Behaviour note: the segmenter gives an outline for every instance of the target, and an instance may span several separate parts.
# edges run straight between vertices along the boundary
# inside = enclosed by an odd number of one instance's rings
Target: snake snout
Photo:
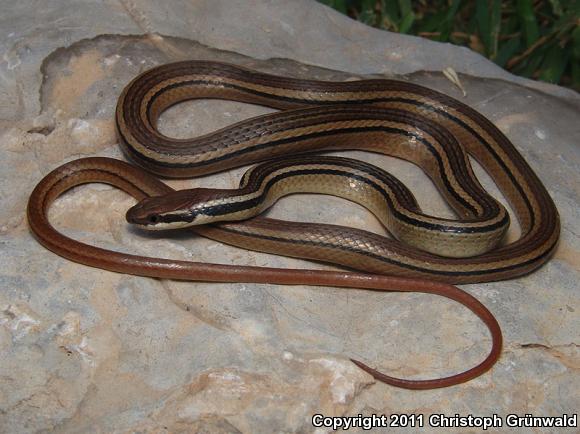
[[[154,225],[159,222],[159,216],[157,212],[153,209],[151,202],[151,198],[146,198],[129,209],[126,214],[126,221],[132,224],[143,225],[147,226],[150,225]]]

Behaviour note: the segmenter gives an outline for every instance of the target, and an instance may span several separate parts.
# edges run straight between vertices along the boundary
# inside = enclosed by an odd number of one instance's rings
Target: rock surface
[[[368,28],[312,1],[131,1],[105,2],[86,0],[74,8],[61,0],[38,2],[25,0],[0,7],[0,76],[1,212],[0,241],[0,432],[198,432],[209,433],[330,432],[312,427],[312,414],[339,415],[410,413],[459,415],[526,414],[559,416],[580,409],[579,298],[579,178],[580,98],[573,91],[514,77],[468,50]],[[24,215],[29,192],[44,175],[67,160],[94,155],[121,157],[114,134],[113,111],[119,92],[132,77],[156,64],[190,58],[221,60],[287,76],[340,80],[371,76],[398,76],[458,97],[490,118],[510,137],[549,189],[562,216],[562,240],[554,258],[535,274],[513,281],[464,286],[498,316],[506,342],[502,359],[491,372],[470,383],[448,389],[420,392],[392,388],[376,382],[348,361],[353,356],[394,375],[418,378],[446,375],[474,364],[485,354],[488,338],[474,316],[452,303],[424,295],[380,294],[325,288],[190,283],[149,279],[110,273],[71,263],[43,249],[30,235]],[[298,260],[247,252],[200,238],[146,236],[129,229],[122,215],[135,201],[109,187],[92,184],[69,193],[54,205],[50,215],[57,228],[78,239],[120,251],[201,261],[286,267],[331,268]],[[180,137],[197,135],[267,111],[260,107],[228,102],[202,101],[179,104],[162,115],[161,130]],[[338,223],[382,232],[376,220],[354,205],[345,214],[343,200],[316,196],[317,207],[311,207],[312,197],[303,195],[282,200],[269,215],[294,220]],[[445,215],[448,211],[421,172],[398,160],[361,153],[347,154],[386,167],[408,184],[426,210]],[[209,177],[169,182],[173,187],[202,186],[233,187],[242,169]],[[460,74],[466,97],[438,71],[451,66]],[[483,183],[496,195],[494,184],[478,169]]]

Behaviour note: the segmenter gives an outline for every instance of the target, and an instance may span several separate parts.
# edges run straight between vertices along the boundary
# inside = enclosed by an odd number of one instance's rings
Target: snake
[[[547,262],[557,245],[560,227],[558,212],[544,185],[510,141],[492,122],[467,105],[444,94],[407,81],[380,79],[334,82],[281,77],[222,62],[191,60],[157,66],[136,76],[123,90],[117,103],[115,119],[120,145],[125,155],[140,167],[110,158],[90,157],[67,162],[44,177],[30,195],[27,212],[30,229],[42,245],[61,256],[83,264],[120,273],[181,280],[323,286],[383,291],[422,292],[450,298],[471,310],[489,328],[492,349],[479,365],[448,377],[429,379],[406,379],[389,376],[355,359],[350,360],[381,382],[410,389],[429,389],[460,384],[488,371],[501,355],[502,332],[492,313],[473,296],[451,284],[495,281],[524,276]],[[148,229],[185,228],[206,237],[248,249],[334,263],[357,271],[334,271],[213,264],[141,256],[107,250],[76,241],[54,229],[48,218],[49,207],[60,195],[78,185],[94,182],[108,183],[132,195],[139,202],[126,213],[129,222]],[[394,237],[336,225],[289,222],[257,216],[283,196],[299,192],[333,194],[361,204],[373,212]],[[161,133],[156,125],[162,112],[172,105],[190,99],[224,99],[266,106],[279,111],[249,119],[192,139],[176,139]],[[423,213],[412,194],[400,181],[381,169],[356,160],[317,155],[324,151],[361,150],[393,156],[417,164],[432,180],[459,219],[445,219]],[[155,177],[180,178],[211,174],[254,163],[261,163],[246,172],[238,189],[196,189],[175,191]],[[473,172],[469,158],[475,158],[490,175],[508,201],[521,227],[520,238],[507,244],[502,239],[509,224],[509,212],[483,189]]]

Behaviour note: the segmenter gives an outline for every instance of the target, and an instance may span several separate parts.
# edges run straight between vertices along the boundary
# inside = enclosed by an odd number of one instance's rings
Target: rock
[[[0,351],[0,432],[124,432],[313,432],[312,414],[340,415],[408,413],[557,415],[575,413],[580,406],[578,372],[579,242],[574,223],[578,222],[579,96],[570,90],[514,77],[469,50],[371,29],[312,1],[197,1],[104,3],[90,0],[74,7],[60,0],[39,3],[25,0],[3,9],[0,73],[1,196]],[[122,158],[114,134],[113,112],[120,90],[138,73],[160,63],[190,58],[220,60],[283,75],[332,80],[350,80],[365,76],[395,76],[434,88],[461,99],[490,118],[510,137],[549,189],[564,221],[557,255],[543,268],[521,280],[464,286],[492,310],[502,326],[506,342],[502,359],[490,373],[458,387],[422,392],[395,389],[376,382],[349,362],[349,357],[359,358],[393,375],[421,378],[451,374],[474,364],[485,355],[489,339],[473,316],[452,303],[424,295],[378,294],[340,289],[242,284],[210,284],[157,280],[109,273],[69,262],[43,249],[30,235],[25,218],[26,199],[37,182],[54,167],[81,156],[98,155]],[[107,186],[91,185],[69,192],[52,207],[51,220],[66,234],[96,245],[129,252],[208,262],[328,269],[332,267],[240,250],[200,238],[147,236],[130,229],[122,216],[135,201]],[[162,115],[160,130],[181,137],[198,135],[269,110],[264,108],[223,101],[199,101],[180,104]],[[344,201],[318,196],[314,208],[308,195],[283,200],[269,213],[274,217],[349,225],[382,232],[376,220],[354,205],[347,213],[333,213]],[[347,154],[388,168],[409,186],[426,210],[448,216],[449,212],[421,171],[393,159],[359,152]],[[174,187],[203,186],[234,187],[243,168],[226,174],[168,182]],[[448,66],[458,71],[466,97],[439,72]],[[476,167],[484,185],[497,195],[492,181]]]

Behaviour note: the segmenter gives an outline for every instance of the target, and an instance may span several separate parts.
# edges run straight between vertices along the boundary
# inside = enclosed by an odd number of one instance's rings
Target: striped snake
[[[148,171],[166,177],[199,176],[266,160],[246,173],[237,190],[198,189],[175,191],[141,169],[117,160],[98,158],[77,159],[54,170],[37,185],[29,201],[28,216],[31,229],[42,244],[59,255],[84,264],[122,273],[184,280],[294,284],[346,287],[386,291],[416,291],[446,296],[468,307],[489,327],[493,347],[485,360],[475,367],[450,377],[428,380],[402,380],[378,372],[359,361],[352,361],[377,379],[401,387],[420,389],[449,386],[476,377],[491,367],[501,351],[501,332],[495,318],[478,300],[448,283],[471,283],[506,279],[524,275],[547,262],[559,238],[559,216],[549,194],[515,147],[490,121],[469,107],[448,96],[411,83],[389,80],[365,80],[350,82],[326,82],[277,77],[218,62],[188,61],[159,66],[138,76],[124,90],[117,103],[116,126],[124,154]],[[153,230],[188,226],[203,236],[250,249],[335,263],[364,272],[338,272],[223,265],[160,259],[113,252],[75,241],[57,232],[47,220],[49,204],[70,187],[89,182],[106,182],[122,189],[141,201],[126,213],[128,221]],[[279,197],[296,192],[324,193],[341,196],[369,208],[395,237],[388,238],[365,231],[331,225],[294,223],[253,216],[272,205]],[[281,111],[256,117],[206,135],[187,140],[170,138],[160,133],[156,124],[161,112],[177,102],[201,98],[217,98],[264,105]],[[382,153],[417,163],[433,181],[460,219],[443,219],[423,213],[410,191],[391,175],[371,165],[350,159],[311,155],[315,152],[353,149]],[[475,158],[492,177],[513,208],[522,229],[518,240],[498,247],[510,221],[505,208],[484,191],[474,175],[467,154]]]

